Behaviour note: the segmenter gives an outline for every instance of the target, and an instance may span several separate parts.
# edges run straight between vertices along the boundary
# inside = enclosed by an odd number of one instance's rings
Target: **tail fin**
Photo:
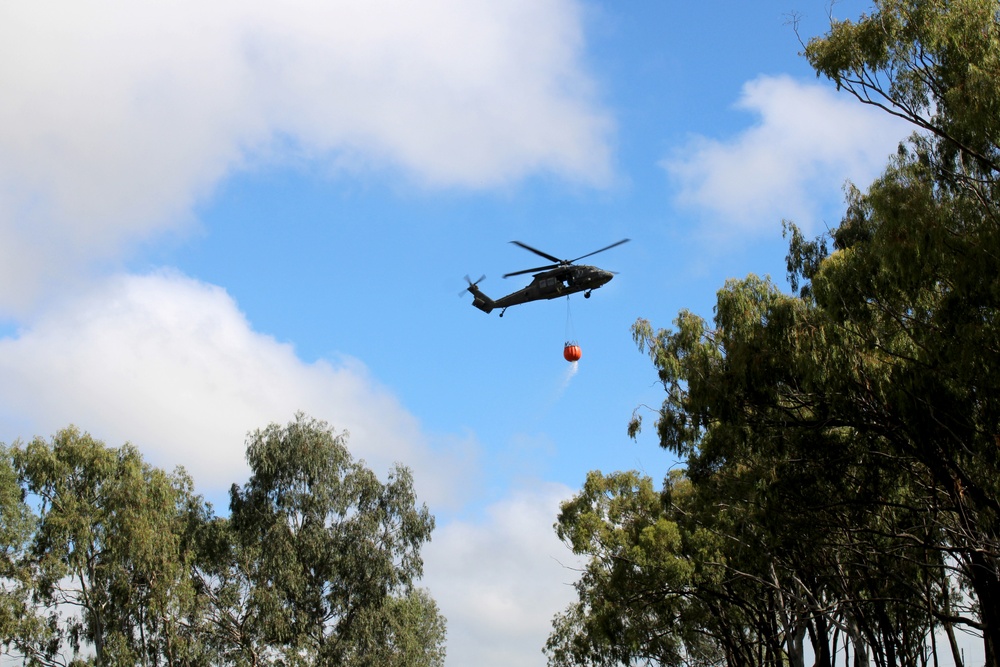
[[[476,283],[471,283],[467,289],[474,297],[472,305],[486,313],[490,313],[494,309],[495,305],[494,301],[482,292],[479,289]]]

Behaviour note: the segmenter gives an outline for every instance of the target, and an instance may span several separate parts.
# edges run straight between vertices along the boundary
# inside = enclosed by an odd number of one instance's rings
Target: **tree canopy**
[[[434,522],[425,506],[418,506],[409,470],[397,464],[385,483],[347,451],[347,434],[335,434],[329,425],[300,414],[286,426],[273,425],[249,435],[246,452],[252,475],[243,488],[233,485],[229,517],[218,517],[199,495],[182,469],[168,474],[144,462],[135,446],[111,448],[70,426],[50,439],[0,448],[0,639],[1,653],[35,666],[104,665],[405,665],[440,667],[444,658],[445,621],[430,594],[415,586],[423,571],[419,548],[429,539]]]
[[[593,477],[559,515],[558,533],[591,562],[577,586],[580,601],[557,619],[548,649],[551,664],[802,664],[806,637],[820,667],[845,650],[858,665],[922,664],[943,650],[960,665],[956,629],[982,636],[987,666],[1000,664],[1000,214],[1000,7],[995,0],[879,0],[871,14],[832,24],[828,35],[809,41],[804,54],[817,71],[860,100],[913,122],[915,132],[867,189],[849,188],[845,218],[829,234],[811,241],[788,222],[790,295],[756,275],[728,281],[719,292],[712,322],[684,310],[667,330],[639,319],[632,330],[639,349],[648,352],[667,395],[655,421],[661,445],[685,460],[685,470],[668,478],[657,495],[648,479],[629,473]],[[633,435],[642,427],[639,413],[628,428]]]

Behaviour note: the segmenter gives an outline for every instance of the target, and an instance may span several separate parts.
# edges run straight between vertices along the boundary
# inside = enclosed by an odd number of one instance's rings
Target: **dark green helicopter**
[[[474,297],[472,305],[489,314],[494,308],[501,308],[500,317],[511,306],[538,300],[551,299],[583,291],[586,298],[590,298],[592,290],[599,288],[611,280],[615,273],[587,265],[576,265],[575,262],[615,247],[631,240],[623,239],[600,249],[571,260],[559,259],[519,241],[510,242],[553,262],[553,264],[504,274],[504,278],[531,273],[535,274],[530,284],[524,288],[496,300],[491,299],[478,288],[478,284],[485,276],[474,282],[466,275],[469,285],[467,289]]]

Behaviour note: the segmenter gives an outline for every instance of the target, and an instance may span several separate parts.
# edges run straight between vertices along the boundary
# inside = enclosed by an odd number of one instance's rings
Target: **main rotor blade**
[[[504,278],[530,273],[533,273],[550,269],[556,268],[563,265],[561,263],[559,264],[550,265],[528,269],[505,274],[503,277]]]
[[[573,263],[579,260],[605,251],[620,245],[631,240],[627,238],[619,241],[603,248],[584,255],[572,260],[569,260],[569,263]]]
[[[561,264],[563,260],[536,249],[522,242],[514,240],[510,242],[522,248],[534,253],[551,261],[557,264]],[[524,272],[532,271],[530,269]]]

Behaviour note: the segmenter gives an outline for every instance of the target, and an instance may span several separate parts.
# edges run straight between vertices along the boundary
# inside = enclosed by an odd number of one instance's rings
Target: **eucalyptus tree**
[[[13,464],[12,452],[8,447],[0,445],[0,645],[3,649],[1,654],[30,659],[34,655],[46,656],[49,652],[53,631],[44,615],[39,614],[32,603],[32,574],[28,562],[28,551],[36,519],[27,504]]]
[[[633,472],[606,475],[591,471],[579,495],[563,503],[556,528],[560,538],[587,561],[575,586],[579,600],[553,620],[553,630],[545,649],[553,666],[590,665],[603,667],[644,661],[656,664],[713,664],[723,650],[706,629],[713,612],[694,595],[696,574],[695,560],[689,557],[693,540],[670,515],[651,479]]]
[[[766,279],[729,280],[719,293],[713,323],[683,311],[670,331],[639,320],[632,330],[639,347],[649,353],[667,394],[656,423],[661,445],[682,457],[696,498],[687,515],[699,525],[755,550],[758,559],[731,559],[736,551],[723,549],[727,572],[776,595],[772,610],[779,620],[789,661],[800,659],[799,639],[805,630],[820,665],[832,664],[834,651],[847,644],[857,664],[919,664],[934,647],[936,630],[962,627],[983,634],[987,665],[1000,664],[1000,277],[1000,7],[995,0],[878,0],[872,12],[856,21],[834,22],[828,35],[809,42],[804,53],[816,70],[859,99],[912,122],[915,132],[866,191],[849,187],[847,213],[828,236],[808,242],[790,222],[789,275],[797,295],[784,294]],[[728,664],[760,664],[760,658],[726,652]],[[748,610],[741,596],[730,596],[734,612]],[[642,424],[638,416],[629,427],[633,435]],[[764,641],[759,622],[753,641]]]
[[[422,573],[421,545],[429,539],[435,522],[425,506],[418,506],[409,469],[396,465],[384,484],[363,462],[355,461],[346,447],[346,434],[335,434],[329,425],[300,414],[285,427],[275,424],[249,434],[246,452],[252,475],[244,486],[232,486],[230,519],[214,521],[205,540],[207,557],[200,572],[204,590],[213,599],[212,617],[216,647],[231,665],[258,665],[280,660],[285,664],[396,665],[441,665],[444,657],[444,620],[430,596],[413,587]]]
[[[677,318],[677,331],[653,331],[645,321],[635,325],[636,340],[653,355],[669,395],[660,411],[658,425],[662,443],[687,460],[687,471],[701,500],[702,520],[760,556],[759,562],[741,563],[740,573],[757,581],[771,581],[773,591],[799,612],[789,617],[789,638],[797,635],[792,629],[805,627],[820,665],[831,663],[836,634],[853,635],[856,653],[861,643],[890,664],[919,654],[933,622],[926,617],[945,587],[948,518],[936,509],[937,498],[919,461],[894,450],[877,429],[851,425],[838,407],[850,393],[855,351],[829,344],[840,328],[802,299],[781,294],[769,281],[753,278],[729,282],[719,295],[714,326],[689,313]],[[726,527],[719,519],[729,515],[737,520]]]
[[[852,192],[847,216],[832,236],[833,252],[818,263],[792,261],[789,268],[809,287],[815,301],[837,327],[838,345],[855,354],[854,370],[835,412],[856,429],[876,433],[890,454],[913,461],[946,533],[949,558],[959,569],[961,583],[970,586],[976,605],[974,618],[941,614],[941,621],[974,624],[984,633],[988,665],[1000,662],[1000,422],[1000,282],[1000,18],[996,0],[878,2],[878,12],[855,23],[836,23],[827,38],[810,42],[805,53],[817,70],[860,99],[911,121],[920,131],[866,193]],[[802,243],[792,259],[823,256],[820,242]]]
[[[63,664],[67,654],[91,657],[99,665],[177,665],[205,663],[206,655],[186,630],[197,599],[187,570],[195,554],[184,537],[199,501],[193,494],[190,481],[180,470],[171,476],[145,463],[134,446],[111,448],[72,427],[60,431],[48,442],[38,437],[25,447],[14,446],[13,458],[23,492],[37,511],[37,521],[20,563],[23,579],[31,588],[31,602],[26,611],[47,619],[44,633],[22,628],[16,636],[17,651],[32,664]]]

